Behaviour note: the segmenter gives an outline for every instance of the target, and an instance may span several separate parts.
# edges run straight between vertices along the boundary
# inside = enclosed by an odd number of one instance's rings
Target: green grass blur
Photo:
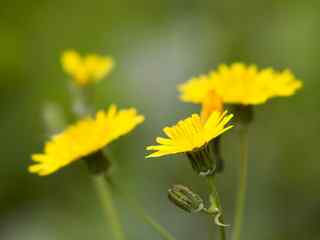
[[[116,62],[116,68],[108,78],[95,86],[95,100],[97,109],[115,103],[122,107],[135,106],[146,116],[146,121],[131,134],[114,143],[110,148],[116,162],[115,181],[138,199],[148,212],[180,239],[208,239],[209,229],[214,227],[205,216],[189,215],[174,207],[167,201],[166,192],[169,186],[176,183],[185,184],[203,194],[207,193],[205,183],[194,174],[185,158],[176,156],[146,161],[144,147],[151,143],[165,125],[171,124],[197,110],[197,106],[178,102],[176,85],[195,75],[208,72],[219,64],[240,61],[257,64],[262,67],[271,66],[280,69],[288,67],[303,81],[305,87],[293,97],[274,99],[264,105],[256,107],[255,121],[250,132],[250,152],[249,191],[242,239],[277,240],[308,239],[320,240],[320,194],[319,187],[320,173],[319,148],[320,92],[319,50],[320,28],[320,4],[319,0],[224,1],[160,0],[156,1],[102,0],[83,1],[47,0],[2,0],[0,6],[0,106],[1,111],[0,150],[1,161],[0,176],[0,240],[109,239],[109,230],[100,211],[86,168],[81,162],[77,162],[53,175],[43,178],[28,173],[26,169],[31,162],[30,154],[41,150],[48,135],[43,122],[43,108],[49,103],[58,103],[67,120],[71,120],[71,100],[68,89],[68,79],[61,69],[59,59],[61,52],[69,48],[74,48],[84,53],[91,52],[112,55]],[[226,170],[218,179],[228,224],[232,221],[238,163],[238,134],[231,130],[223,139],[223,150],[226,160]],[[128,209],[120,195],[116,194],[116,202],[129,239],[161,239]]]

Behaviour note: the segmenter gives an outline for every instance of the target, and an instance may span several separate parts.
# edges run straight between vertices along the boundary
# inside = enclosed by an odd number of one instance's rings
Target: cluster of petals
[[[136,126],[144,121],[144,117],[137,113],[136,109],[132,108],[120,110],[118,111],[115,105],[113,105],[106,111],[97,111],[95,118],[88,117],[67,128],[65,131],[52,137],[52,139],[45,144],[44,151],[43,153],[35,154],[32,155],[32,159],[35,163],[28,168],[31,173],[36,173],[39,175],[48,175],[75,161],[98,151],[119,137],[128,133],[136,127]]]
[[[100,80],[110,73],[114,65],[114,61],[111,57],[101,56],[94,54],[90,54],[82,56],[77,52],[73,50],[69,50],[62,53],[61,61],[64,71],[71,76],[72,80],[76,82],[79,85],[84,85]]]
[[[156,142],[160,145],[150,146],[146,150],[155,151],[146,157],[159,157],[161,156],[179,153],[185,153],[190,152],[203,147],[207,144],[213,139],[220,135],[231,128],[232,128],[232,125],[225,127],[230,120],[233,116],[232,114],[227,114],[227,111],[222,113],[218,111],[213,111],[206,122],[202,121],[199,115],[195,114],[183,120],[179,121],[176,125],[169,127],[165,127],[163,130],[167,137],[167,138],[160,137],[156,138]]]
[[[271,68],[268,68],[260,70],[254,65],[247,65],[240,63],[235,63],[229,66],[225,65],[220,65],[217,70],[210,73],[209,74],[194,78],[179,86],[178,89],[181,93],[180,97],[184,102],[202,103],[209,93],[213,92],[222,98],[222,101],[227,104],[255,105],[264,103],[269,99],[275,97],[288,96],[293,95],[296,91],[302,87],[301,81],[297,80],[290,70],[276,71]]]

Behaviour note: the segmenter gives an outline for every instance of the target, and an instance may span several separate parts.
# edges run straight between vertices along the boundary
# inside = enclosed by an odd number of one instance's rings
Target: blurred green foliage
[[[256,107],[256,117],[250,133],[250,162],[249,189],[243,239],[275,240],[304,239],[315,240],[320,238],[320,209],[318,141],[320,112],[319,73],[320,2],[316,0],[224,1],[161,0],[156,1],[136,0],[51,1],[47,0],[2,0],[0,8],[0,100],[1,110],[0,127],[1,156],[0,183],[0,238],[10,240],[91,239],[105,239],[109,232],[97,205],[85,166],[78,162],[49,177],[41,178],[27,173],[31,153],[40,151],[47,136],[43,121],[43,107],[50,102],[59,104],[67,119],[71,120],[71,100],[68,88],[68,80],[61,70],[59,59],[62,51],[69,48],[74,48],[84,53],[91,52],[112,55],[116,61],[116,67],[109,78],[95,85],[95,100],[97,108],[102,108],[113,102],[121,106],[136,106],[146,117],[146,122],[131,134],[112,144],[111,149],[116,163],[115,180],[138,199],[148,212],[162,223],[179,239],[204,239],[208,237],[208,229],[214,227],[206,217],[188,215],[171,205],[166,198],[166,191],[171,184],[181,183],[205,193],[205,185],[192,171],[184,157],[168,157],[161,160],[145,160],[144,146],[151,143],[162,127],[197,111],[198,107],[178,102],[176,85],[199,73],[205,73],[219,64],[240,61],[257,64],[262,67],[289,68],[304,82],[304,89],[293,97],[273,100],[262,106]],[[230,131],[223,140],[223,151],[227,160],[225,173],[218,178],[226,215],[226,223],[232,221],[238,161],[238,136],[236,131]],[[129,239],[159,239],[157,235],[130,212],[119,195],[116,199]]]

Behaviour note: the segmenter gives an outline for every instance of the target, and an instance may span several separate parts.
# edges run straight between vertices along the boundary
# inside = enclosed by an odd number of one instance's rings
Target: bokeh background
[[[55,104],[65,116],[67,122],[71,121],[71,100],[68,79],[61,69],[59,60],[62,50],[73,48],[85,53],[90,52],[112,55],[116,61],[116,67],[109,77],[94,86],[94,99],[97,109],[116,102],[120,107],[135,106],[146,116],[146,122],[130,134],[110,146],[116,165],[114,181],[139,201],[150,214],[166,227],[179,239],[207,239],[215,227],[206,216],[188,214],[174,207],[167,199],[166,193],[169,186],[175,183],[185,184],[205,196],[206,192],[205,182],[194,174],[185,157],[169,157],[156,160],[146,160],[144,147],[152,142],[164,125],[171,124],[193,112],[199,111],[198,107],[180,102],[177,97],[176,85],[198,74],[208,72],[219,64],[240,61],[257,64],[262,67],[273,66],[278,69],[289,68],[304,82],[304,88],[293,97],[275,99],[255,109],[255,119],[250,132],[250,157],[249,190],[243,235],[243,239],[276,240],[308,239],[313,240],[320,239],[320,181],[319,140],[320,74],[319,70],[320,2],[316,0],[223,1],[161,0],[156,1],[140,0],[94,0],[90,1],[62,0],[2,0],[0,10],[0,104],[1,108],[0,129],[0,238],[4,240],[111,239],[84,164],[77,162],[53,175],[43,178],[29,174],[26,169],[30,162],[30,154],[41,150],[43,143],[48,137],[44,120],[48,115],[43,108]],[[226,159],[226,170],[217,178],[228,223],[232,222],[237,175],[239,146],[237,131],[231,131],[223,138],[223,152]],[[120,195],[116,193],[115,200],[129,239],[161,239],[158,235],[131,212]]]

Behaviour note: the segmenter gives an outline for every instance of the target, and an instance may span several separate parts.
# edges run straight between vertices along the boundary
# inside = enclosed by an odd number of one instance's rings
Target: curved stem
[[[222,223],[224,222],[223,213],[223,212],[220,199],[216,186],[214,176],[209,176],[211,177],[208,177],[209,184],[211,192],[212,195],[215,202],[216,207],[218,208],[220,213],[221,213],[220,219]],[[226,238],[225,227],[223,226],[219,226],[220,238],[221,240],[225,240]]]
[[[157,232],[158,232],[162,239],[167,240],[176,240],[165,228],[155,221],[152,217],[148,215],[142,207],[138,205],[138,203],[134,200],[132,199],[131,195],[125,193],[118,188],[118,191],[122,194],[123,198],[127,201],[128,205],[130,205],[132,210],[136,212],[137,216],[138,215],[148,224]]]
[[[94,175],[93,178],[93,183],[102,207],[107,221],[110,224],[113,236],[113,239],[118,240],[124,240],[125,238],[123,230],[119,220],[117,212],[113,204],[112,196],[111,191],[109,185],[105,180],[103,174],[98,174],[100,175]]]
[[[234,221],[234,229],[233,233],[232,240],[240,240],[243,218],[245,206],[245,202],[247,186],[248,156],[248,130],[247,126],[244,126],[243,129],[240,129],[240,164],[239,173],[238,190],[236,200],[235,214]]]
[[[151,217],[144,212],[144,210],[140,209],[139,213],[144,220],[151,226],[153,227],[153,229],[157,231],[161,237],[165,240],[175,240],[175,238],[163,227],[159,224]]]

